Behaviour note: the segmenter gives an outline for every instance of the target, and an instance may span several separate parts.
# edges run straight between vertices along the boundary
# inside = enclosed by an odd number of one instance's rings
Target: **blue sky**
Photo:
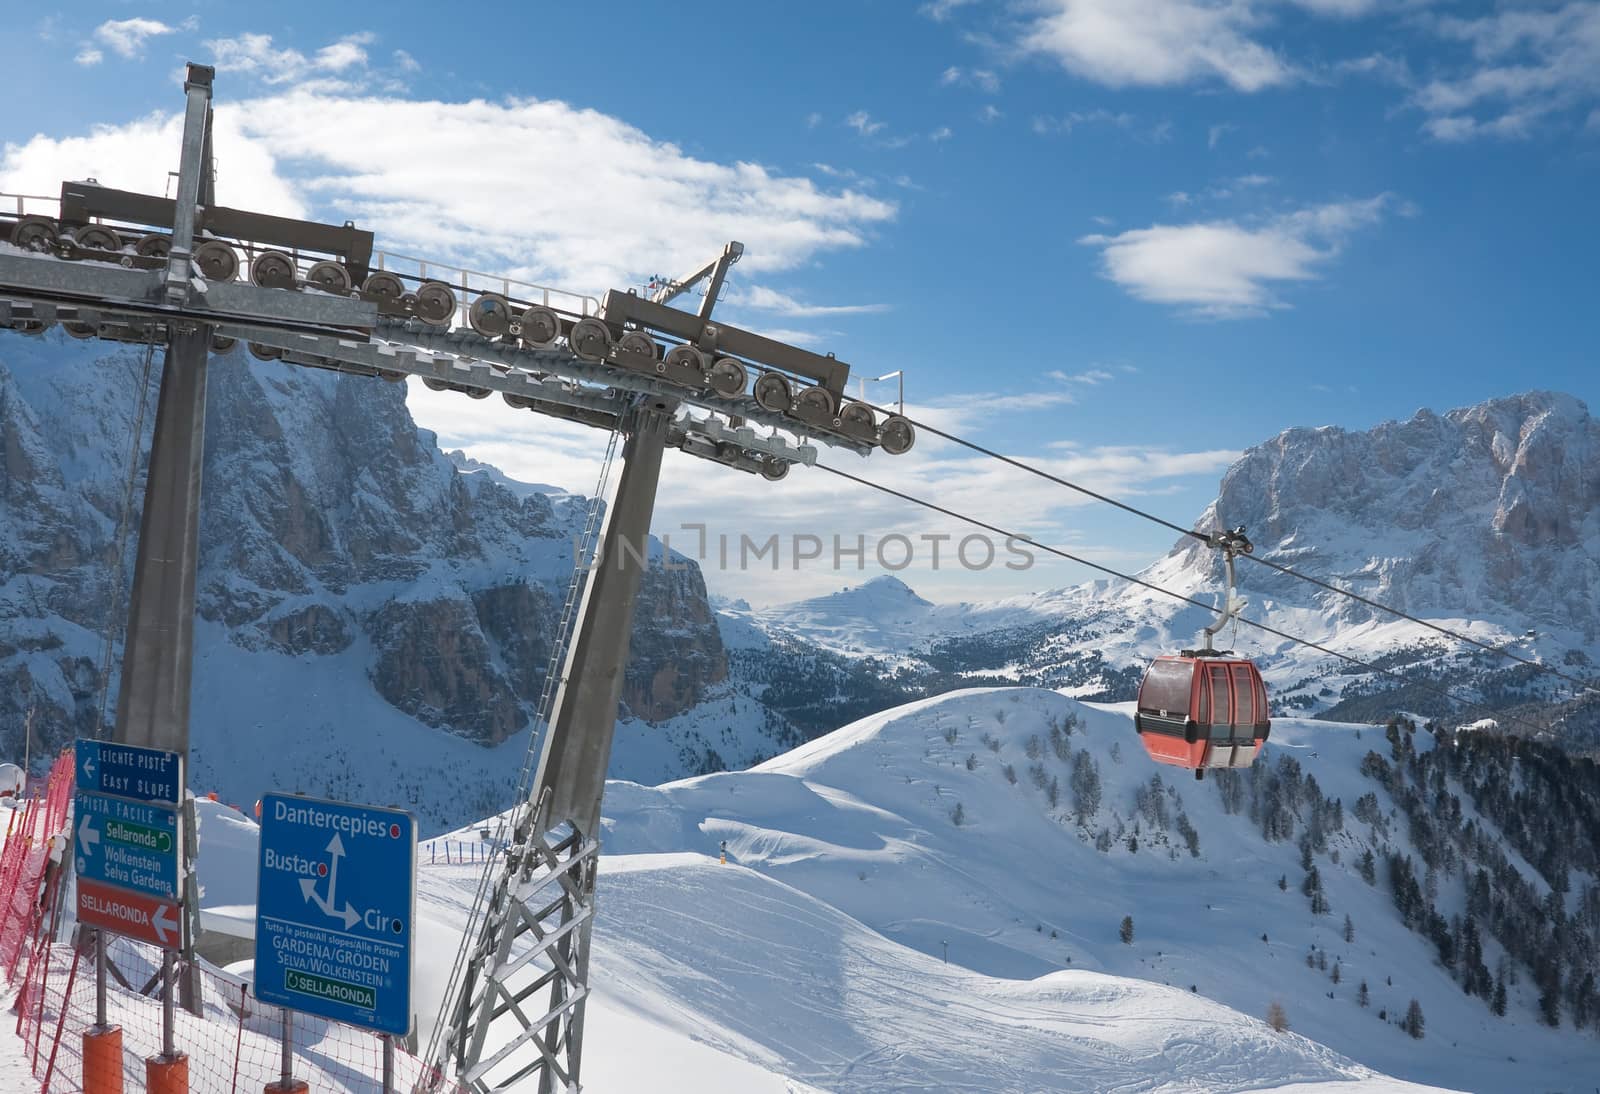
[[[1595,257],[1600,235],[1600,1],[1451,3],[1446,0],[940,0],[924,3],[789,4],[480,4],[464,10],[412,4],[77,3],[37,19],[0,79],[11,107],[0,119],[0,190],[50,192],[68,175],[158,189],[175,154],[176,75],[185,59],[217,62],[219,196],[227,203],[363,223],[390,246],[596,293],[687,270],[735,234],[749,249],[731,284],[725,317],[834,351],[866,376],[902,369],[917,412],[1185,521],[1200,513],[1232,454],[1293,424],[1354,428],[1541,386],[1600,404]],[[1133,569],[1160,554],[1170,536],[933,444],[906,456],[840,463]],[[703,517],[730,534],[912,534],[943,526],[801,472],[775,488],[680,457],[667,470],[657,532]],[[412,404],[423,423],[519,476],[586,489],[601,442],[492,406],[418,392]],[[902,577],[937,599],[988,597],[1077,579],[1071,570],[925,572],[926,554]],[[767,601],[825,590],[870,574],[784,569],[708,574],[712,588]]]

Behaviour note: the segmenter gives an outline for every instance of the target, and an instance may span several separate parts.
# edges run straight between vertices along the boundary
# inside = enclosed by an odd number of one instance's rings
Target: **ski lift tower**
[[[845,396],[849,365],[711,318],[728,269],[744,252],[739,243],[650,298],[611,290],[602,299],[374,249],[370,231],[230,209],[215,203],[211,146],[212,68],[190,64],[176,196],[155,197],[83,181],[63,181],[58,199],[1,194],[0,327],[36,335],[57,324],[70,335],[164,348],[165,359],[138,545],[114,735],[116,740],[187,753],[206,378],[209,357],[245,345],[254,358],[392,381],[416,375],[429,387],[482,399],[498,391],[508,406],[599,428],[623,443],[623,464],[602,522],[592,513],[593,551],[575,574],[547,692],[553,699],[537,763],[526,766],[503,844],[484,874],[428,1057],[474,1092],[520,1089],[573,1094],[579,1087],[602,798],[660,468],[668,448],[774,481],[816,458],[818,443],[860,454],[906,452],[915,441],[911,423]],[[701,280],[708,284],[697,313],[672,308],[669,302]],[[191,973],[197,902],[190,900],[184,958]]]

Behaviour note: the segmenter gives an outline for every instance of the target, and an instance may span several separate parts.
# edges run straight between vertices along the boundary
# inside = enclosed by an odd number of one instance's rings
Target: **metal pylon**
[[[114,731],[115,741],[179,752],[187,770],[207,370],[212,328],[207,324],[173,320],[170,326],[153,436],[130,601]],[[185,85],[187,101],[172,240],[165,289],[169,301],[183,302],[191,292],[197,207],[214,204],[211,146],[212,68],[190,64]],[[184,1006],[194,1014],[202,1013],[202,982],[194,952],[200,928],[193,805],[184,806],[182,974],[178,991]]]
[[[482,920],[475,928],[459,979],[446,1002],[447,1028],[435,1063],[474,1091],[536,1090],[541,1094],[576,1094],[580,1089],[581,1052],[599,846],[597,835],[604,784],[628,654],[635,604],[645,565],[649,527],[673,403],[654,398],[632,410],[622,428],[628,435],[614,497],[609,505],[576,618],[577,625],[556,690],[549,727],[528,797],[519,805]]]

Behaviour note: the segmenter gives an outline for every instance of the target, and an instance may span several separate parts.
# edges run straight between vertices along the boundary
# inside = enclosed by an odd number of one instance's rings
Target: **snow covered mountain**
[[[1495,739],[1279,718],[1263,762],[1250,771],[1196,783],[1146,759],[1124,706],[1084,704],[1042,689],[1008,688],[958,692],[873,715],[748,771],[715,774],[653,787],[614,781],[607,786],[594,964],[597,1010],[586,1028],[589,1090],[880,1093],[895,1091],[1416,1091],[1410,1083],[1478,1092],[1588,1091],[1600,1047],[1600,999],[1594,986],[1600,939],[1600,839],[1587,820],[1600,805],[1595,769],[1553,750],[1512,752]],[[478,874],[474,865],[432,863],[425,845],[419,882],[419,1014],[425,1039]],[[249,861],[250,822],[214,809],[201,822],[201,867],[210,903],[249,900],[220,877]],[[676,1060],[693,1040],[694,1062],[644,1073],[634,1045],[651,1043]],[[1263,1019],[1277,1011],[1290,1032],[1275,1033]],[[445,838],[475,841],[476,826]]]
[[[1293,429],[1246,451],[1224,477],[1218,497],[1194,527],[1245,526],[1262,558],[1587,679],[1600,655],[1600,426],[1581,402],[1566,395],[1530,392],[1439,415],[1428,411],[1360,433],[1335,428]],[[894,578],[880,578],[854,590],[758,612],[731,613],[770,634],[893,666],[913,694],[931,694],[960,682],[1026,681],[1100,699],[1131,698],[1141,666],[1155,653],[1191,645],[1210,615],[1147,589],[1102,581],[984,604],[931,605]],[[1398,710],[1471,722],[1493,712],[1525,733],[1544,730],[1580,748],[1600,744],[1600,698],[1418,626],[1244,559],[1238,577],[1252,618],[1407,676],[1401,682],[1241,626],[1223,637],[1264,667],[1281,708],[1379,722]],[[1187,537],[1140,575],[1149,582],[1205,602],[1221,596],[1221,556]],[[1438,696],[1442,686],[1468,701],[1466,706]]]
[[[520,765],[588,498],[512,481],[479,463],[445,456],[406,411],[403,386],[257,362],[238,352],[214,360],[209,379],[193,712],[192,778],[228,800],[250,801],[270,786],[409,805],[434,829],[502,808]],[[0,746],[20,758],[30,710],[36,759],[92,728],[115,709],[117,655],[107,659],[104,634],[123,605],[117,591],[117,545],[124,545],[123,583],[131,574],[144,483],[141,457],[129,491],[129,453],[148,452],[161,356],[147,374],[141,350],[76,342],[58,333],[42,338],[0,335]],[[697,566],[680,559],[646,574],[627,676],[617,774],[655,780],[773,755],[788,726],[729,686],[727,657]],[[140,421],[140,387],[149,395]]]

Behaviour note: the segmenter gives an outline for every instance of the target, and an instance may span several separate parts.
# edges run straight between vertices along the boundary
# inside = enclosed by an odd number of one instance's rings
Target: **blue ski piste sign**
[[[391,1034],[406,1036],[411,1026],[412,928],[415,898],[415,822],[405,811],[270,793],[262,801],[256,928],[255,995],[264,1002]]]
[[[183,761],[180,753],[82,738],[75,742],[76,786],[72,837],[76,882],[76,911],[80,923],[170,949],[180,949],[183,936],[181,847],[178,806],[183,800]]]
[[[176,806],[182,803],[182,765],[180,753],[81,738],[75,742],[76,780],[77,789],[121,798]]]
[[[173,901],[179,900],[179,845],[177,811],[169,807],[126,801],[81,790],[75,794],[75,864],[79,878]]]

